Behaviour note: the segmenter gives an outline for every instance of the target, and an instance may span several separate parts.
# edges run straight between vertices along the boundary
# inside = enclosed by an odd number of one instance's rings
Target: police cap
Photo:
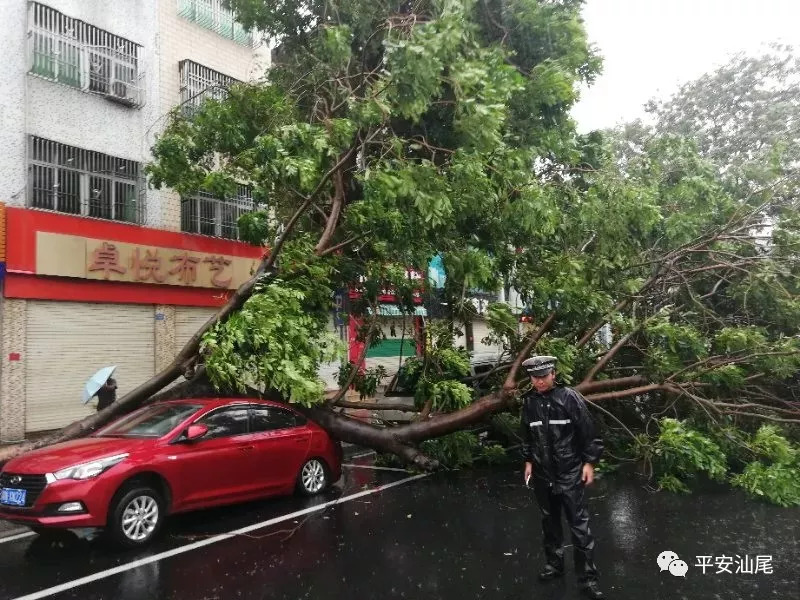
[[[543,356],[534,356],[524,361],[521,365],[525,368],[529,375],[539,377],[545,376],[555,369],[557,358],[553,356],[541,355]]]

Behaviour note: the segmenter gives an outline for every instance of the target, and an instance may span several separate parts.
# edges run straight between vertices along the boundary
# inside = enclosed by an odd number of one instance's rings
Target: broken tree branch
[[[605,390],[630,386],[643,385],[650,382],[646,377],[639,375],[634,376],[592,381],[578,384],[575,389],[584,395],[594,393]]]
[[[590,400],[595,402],[599,401],[608,400],[619,399],[642,394],[667,389],[662,384],[650,384],[648,385],[610,392],[592,394],[585,396],[587,400]]]
[[[401,403],[366,402],[349,401],[340,400],[331,404],[332,406],[344,408],[359,409],[379,411],[392,411],[415,412],[419,412],[412,405]]]
[[[639,328],[638,327],[633,330],[618,340],[592,367],[584,378],[581,384],[589,384],[593,379],[608,363],[627,343],[634,334],[638,332]]]
[[[503,385],[504,392],[509,392],[516,388],[516,374],[520,366],[534,348],[538,342],[554,321],[557,313],[553,310],[542,323],[523,348],[518,354],[512,364],[509,372]]]

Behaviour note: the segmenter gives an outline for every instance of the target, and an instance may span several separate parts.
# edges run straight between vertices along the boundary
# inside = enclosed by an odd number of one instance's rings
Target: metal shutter
[[[337,373],[341,365],[341,358],[329,363],[321,363],[318,373],[325,385],[326,390],[338,390],[339,388],[337,381]],[[332,314],[328,321],[328,332],[337,338],[341,340],[341,335],[338,327],[336,325]]]
[[[484,344],[481,340],[490,333],[488,323],[483,319],[478,318],[474,320],[472,324],[473,332],[473,357],[478,360],[487,359],[494,359],[498,357],[501,351],[501,347]],[[455,347],[460,347],[467,348],[466,339],[464,335],[455,336],[454,343]],[[458,323],[459,327],[463,332],[464,328],[463,323]]]
[[[493,359],[498,357],[501,351],[501,347],[494,345],[485,344],[481,341],[491,333],[487,322],[482,319],[473,320],[474,357],[478,359],[483,358],[489,358]]]
[[[91,414],[93,401],[86,405],[81,404],[82,389],[87,379],[103,366],[118,365],[114,377],[118,383],[117,398],[119,398],[154,375],[154,308],[148,305],[98,304],[31,300],[27,303],[26,331],[26,430],[32,432],[59,428]]]
[[[181,307],[179,306],[175,308],[175,353],[179,353],[192,336],[202,327],[209,318],[217,312],[217,309],[204,307]]]

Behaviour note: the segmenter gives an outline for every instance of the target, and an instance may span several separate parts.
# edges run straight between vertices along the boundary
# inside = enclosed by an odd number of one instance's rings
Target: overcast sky
[[[583,91],[581,100],[572,111],[581,131],[614,126],[618,123],[644,116],[642,105],[653,97],[666,97],[676,90],[681,83],[692,80],[724,63],[730,55],[740,51],[757,52],[762,44],[777,41],[800,48],[800,0],[588,0],[583,11],[590,42],[597,46],[604,59],[603,73],[589,89]]]

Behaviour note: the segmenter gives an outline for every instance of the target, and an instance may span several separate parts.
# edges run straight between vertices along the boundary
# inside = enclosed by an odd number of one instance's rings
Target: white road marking
[[[343,467],[357,468],[377,470],[391,471],[407,473],[410,472],[405,469],[389,467],[369,465],[361,465],[346,463],[342,463]]]
[[[38,600],[134,569],[155,562],[178,555],[266,527],[311,513],[319,511],[334,505],[350,501],[395,487],[428,476],[428,472],[406,478],[321,504],[222,534],[179,547],[90,575],[17,598],[14,600]]]
[[[34,531],[25,531],[25,532],[0,538],[0,544],[9,542],[31,536],[36,535]]]

